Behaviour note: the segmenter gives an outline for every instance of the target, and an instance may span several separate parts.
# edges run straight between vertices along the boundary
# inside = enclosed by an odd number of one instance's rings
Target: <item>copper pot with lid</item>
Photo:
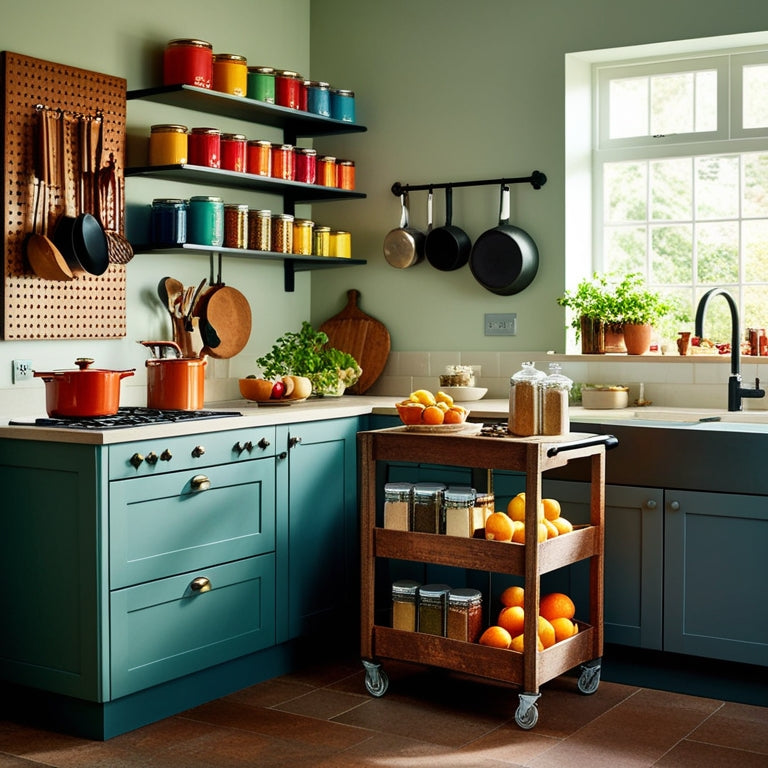
[[[205,357],[186,358],[181,356],[181,347],[173,341],[140,341],[142,345],[153,351],[153,358],[146,360],[147,376],[147,407],[162,410],[200,410],[204,404],[204,380],[207,361]]]

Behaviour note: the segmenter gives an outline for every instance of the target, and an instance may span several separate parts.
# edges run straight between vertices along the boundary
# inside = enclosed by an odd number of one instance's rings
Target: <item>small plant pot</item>
[[[626,353],[626,346],[624,336],[623,324],[615,323],[608,323],[605,327],[605,353]]]
[[[580,322],[581,350],[582,354],[605,354],[605,326],[604,322],[596,318],[581,316]]]
[[[645,354],[649,351],[650,347],[652,328],[651,324],[646,324],[642,325],[638,324],[624,323],[624,339],[628,355],[641,355]]]

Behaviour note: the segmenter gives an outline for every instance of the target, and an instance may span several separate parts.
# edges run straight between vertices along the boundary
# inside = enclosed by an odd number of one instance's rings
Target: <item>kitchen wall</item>
[[[314,206],[315,217],[352,232],[354,256],[369,260],[366,266],[298,274],[295,293],[284,293],[280,264],[225,259],[223,279],[247,293],[254,314],[253,332],[246,350],[231,361],[211,361],[206,389],[209,400],[223,399],[236,393],[236,378],[254,371],[254,361],[284,330],[295,329],[305,317],[317,325],[341,309],[349,287],[361,290],[361,307],[388,325],[396,353],[448,353],[465,358],[482,355],[498,361],[505,352],[565,349],[565,319],[554,301],[564,288],[566,271],[587,254],[566,239],[564,56],[579,51],[760,31],[766,28],[764,0],[736,0],[726,5],[709,1],[704,14],[701,0],[650,0],[638,5],[609,0],[474,0],[313,0],[230,0],[216,5],[204,0],[114,2],[32,0],[26,4],[4,3],[0,48],[127,78],[129,88],[147,87],[161,82],[161,54],[167,39],[196,36],[212,41],[216,50],[246,54],[250,63],[288,68],[356,90],[358,119],[369,127],[366,133],[316,140],[318,150],[357,160],[358,187],[367,199]],[[535,237],[541,255],[540,271],[531,286],[517,296],[501,297],[481,289],[467,268],[441,273],[425,263],[406,270],[393,269],[382,257],[382,239],[399,222],[399,203],[389,190],[393,182],[417,183],[527,175],[535,168],[547,174],[548,182],[539,192],[522,184],[512,187],[512,221]],[[208,275],[207,257],[139,254],[127,265],[128,336],[120,341],[0,342],[0,415],[39,411],[43,404],[41,381],[11,385],[11,359],[30,359],[37,370],[71,367],[75,356],[93,356],[100,367],[137,367],[136,377],[123,381],[124,402],[143,404],[145,351],[135,341],[148,338],[168,338],[169,330],[155,291],[159,278],[170,274],[191,285]],[[494,186],[455,190],[454,219],[473,239],[497,222],[499,192]],[[128,161],[140,162],[150,124],[171,121],[201,126],[201,117],[132,102],[128,114]],[[169,195],[169,185],[137,178],[128,183],[129,225],[138,230],[152,197]],[[485,312],[517,312],[517,337],[484,337],[482,327]],[[425,225],[426,196],[413,194],[413,224]],[[442,196],[437,196],[435,219],[443,218]],[[254,205],[267,203],[254,193],[243,200]],[[239,125],[217,121],[222,128],[237,129]],[[171,194],[192,194],[180,185]],[[502,381],[513,371],[499,370]],[[221,191],[233,203],[232,191]]]

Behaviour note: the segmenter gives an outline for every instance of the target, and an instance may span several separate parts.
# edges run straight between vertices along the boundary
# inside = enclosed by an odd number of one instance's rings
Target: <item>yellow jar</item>
[[[326,226],[318,226],[314,228],[313,237],[313,248],[312,253],[316,256],[322,256],[326,257],[330,255],[330,227]]]
[[[213,90],[230,94],[236,96],[245,97],[247,92],[247,82],[248,70],[246,57],[234,54],[215,54],[213,64]]]
[[[330,241],[329,256],[339,258],[351,258],[351,233],[347,231],[330,231]]]
[[[293,253],[301,255],[312,255],[314,221],[303,219],[295,219],[293,227]]]
[[[186,164],[188,159],[188,140],[187,127],[182,125],[161,124],[151,126],[149,145],[149,164],[154,166],[161,165],[173,165]]]

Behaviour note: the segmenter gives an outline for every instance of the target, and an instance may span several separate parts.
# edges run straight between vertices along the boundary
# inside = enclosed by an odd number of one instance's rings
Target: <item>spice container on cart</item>
[[[475,498],[475,489],[468,487],[461,487],[451,486],[444,491],[443,498],[441,520],[439,532],[450,536],[471,537],[476,529],[473,525]]]
[[[407,631],[416,631],[417,621],[417,593],[420,583],[416,581],[403,579],[393,582],[392,587],[392,628]]]
[[[561,373],[561,366],[556,363],[549,363],[549,374],[541,382],[541,435],[562,435],[570,432],[570,425],[568,407],[570,390],[573,384],[572,380]]]
[[[168,124],[151,125],[149,144],[149,164],[153,166],[186,164],[188,156],[188,142],[187,127],[182,125]]]
[[[170,85],[186,84],[202,88],[210,89],[212,85],[213,73],[213,47],[211,43],[205,41],[192,39],[175,39],[168,42],[164,51],[163,62],[163,85]]]
[[[446,485],[439,483],[417,483],[413,485],[412,496],[412,531],[424,533],[439,533],[442,498]]]
[[[534,362],[523,362],[521,370],[517,372],[511,377],[510,388],[508,432],[523,437],[540,434],[540,393],[542,380],[546,377],[545,373],[536,369]]]
[[[480,591],[472,588],[459,588],[450,590],[448,597],[446,632],[448,638],[472,643],[478,640],[482,631],[482,595]]]
[[[407,482],[391,482],[384,485],[384,528],[406,531],[410,529],[410,515],[412,484]]]
[[[435,583],[420,586],[417,591],[417,632],[446,637],[448,595],[450,591],[450,585]]]
[[[247,89],[246,93],[247,97],[267,103],[275,104],[275,71],[273,67],[259,66],[249,66],[247,77]]]

